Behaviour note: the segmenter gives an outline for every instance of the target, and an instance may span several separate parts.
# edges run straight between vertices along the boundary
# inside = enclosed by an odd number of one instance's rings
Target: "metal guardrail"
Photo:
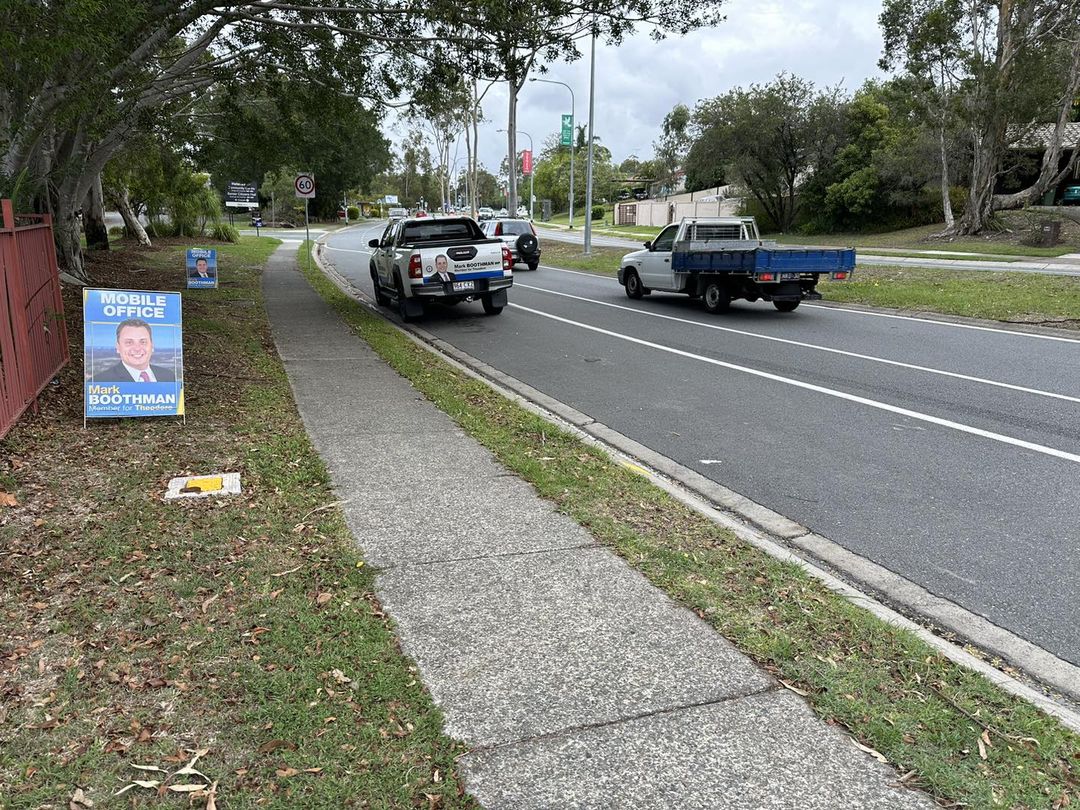
[[[11,200],[0,200],[0,438],[4,435],[28,407],[36,408],[38,394],[70,359],[51,215],[15,215]]]

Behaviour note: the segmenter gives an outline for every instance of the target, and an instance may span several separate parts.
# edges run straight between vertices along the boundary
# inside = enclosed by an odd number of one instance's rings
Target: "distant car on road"
[[[477,217],[479,221],[491,220],[494,216],[494,211],[489,207],[480,207],[477,213]]]
[[[509,212],[506,208],[502,208],[497,212],[496,216],[504,218],[509,216]]]
[[[402,207],[389,208],[388,217],[391,222],[405,218],[408,214],[407,210]]]
[[[519,205],[516,214],[517,218],[528,218],[529,214],[527,207],[523,205]]]
[[[498,238],[509,248],[513,265],[524,265],[531,271],[535,271],[540,263],[541,250],[535,228],[529,220],[521,219],[503,218],[485,221],[481,226],[486,236]]]

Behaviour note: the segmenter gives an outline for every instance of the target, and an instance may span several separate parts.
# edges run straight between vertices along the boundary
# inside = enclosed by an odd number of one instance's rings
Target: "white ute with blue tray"
[[[761,240],[754,217],[712,217],[708,218],[686,218],[663,229],[653,241],[644,243],[646,248],[623,256],[617,277],[630,298],[637,299],[654,291],[683,293],[702,300],[707,310],[713,312],[726,311],[733,299],[771,301],[780,312],[791,312],[804,300],[817,300],[822,297],[815,287],[822,276],[835,280],[848,280],[855,266],[855,249],[788,246]]]

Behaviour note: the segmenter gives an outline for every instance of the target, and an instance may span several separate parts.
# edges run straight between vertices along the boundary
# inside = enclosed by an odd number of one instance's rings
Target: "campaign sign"
[[[218,288],[218,279],[215,249],[192,248],[187,250],[186,255],[187,285],[189,289],[202,288]]]
[[[170,416],[184,415],[181,298],[179,293],[142,291],[84,289],[84,414],[86,418],[117,417]]]

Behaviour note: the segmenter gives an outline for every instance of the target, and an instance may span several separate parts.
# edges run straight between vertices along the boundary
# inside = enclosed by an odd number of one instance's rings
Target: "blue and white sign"
[[[84,414],[86,418],[117,417],[171,416],[184,415],[181,298],[179,293],[142,291],[84,289]]]
[[[187,285],[189,289],[206,288],[218,288],[218,278],[215,249],[192,248],[187,250],[186,255]]]

